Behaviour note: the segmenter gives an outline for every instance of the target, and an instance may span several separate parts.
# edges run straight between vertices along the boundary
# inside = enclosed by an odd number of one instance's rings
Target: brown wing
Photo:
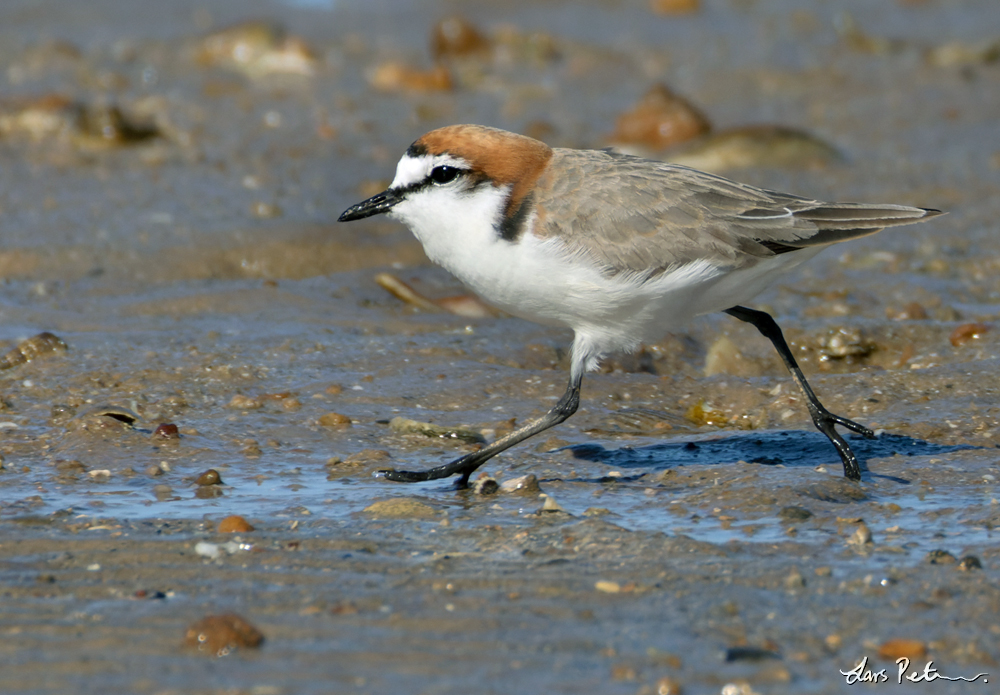
[[[534,202],[542,222],[534,232],[544,236],[559,235],[573,249],[584,253],[611,273],[628,272],[653,275],[667,268],[710,257],[735,268],[796,249],[830,244],[874,233],[885,227],[910,223],[936,215],[938,211],[899,205],[875,205],[848,203],[826,203],[754,187],[690,168],[604,151],[555,149],[550,171],[558,171],[558,177],[546,175],[538,182]]]

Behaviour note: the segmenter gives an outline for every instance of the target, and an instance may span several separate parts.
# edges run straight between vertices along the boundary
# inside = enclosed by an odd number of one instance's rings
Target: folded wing
[[[560,176],[541,179],[535,193],[535,208],[545,223],[536,227],[539,233],[560,237],[572,252],[587,256],[611,275],[624,272],[654,276],[666,269],[709,258],[724,266],[741,267],[782,253],[839,242],[871,234],[886,227],[914,223],[942,213],[933,210],[894,204],[826,203],[759,188],[689,168],[615,153],[558,149],[553,152]]]

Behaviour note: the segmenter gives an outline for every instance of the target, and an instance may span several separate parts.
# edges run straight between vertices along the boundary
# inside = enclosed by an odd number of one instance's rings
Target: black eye
[[[447,166],[437,166],[431,171],[430,176],[431,180],[436,184],[441,185],[446,184],[454,180],[461,174],[461,170],[455,167]]]

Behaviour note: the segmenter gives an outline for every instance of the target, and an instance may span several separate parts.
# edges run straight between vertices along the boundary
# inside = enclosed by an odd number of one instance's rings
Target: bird
[[[896,204],[829,203],[757,187],[684,166],[606,150],[556,148],[526,136],[484,125],[449,125],[428,132],[411,144],[399,161],[388,189],[348,208],[338,219],[343,223],[383,214],[406,225],[421,243],[429,259],[450,272],[483,299],[513,316],[573,330],[569,384],[558,402],[542,416],[456,460],[423,471],[383,470],[377,474],[396,482],[418,482],[458,476],[457,487],[467,487],[471,474],[493,456],[568,419],[579,407],[583,375],[609,354],[632,351],[701,315],[720,311],[754,326],[774,346],[805,398],[811,420],[838,451],[846,478],[859,482],[862,472],[856,455],[835,426],[873,439],[873,430],[827,410],[813,392],[771,314],[744,306],[783,273],[812,258],[827,246],[940,215],[942,211]]]

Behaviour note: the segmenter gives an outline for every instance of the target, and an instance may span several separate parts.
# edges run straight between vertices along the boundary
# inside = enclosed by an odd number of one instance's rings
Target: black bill
[[[352,206],[345,211],[339,218],[339,222],[351,221],[365,218],[379,214],[385,213],[398,203],[402,202],[404,198],[391,189],[389,189],[366,200]]]

